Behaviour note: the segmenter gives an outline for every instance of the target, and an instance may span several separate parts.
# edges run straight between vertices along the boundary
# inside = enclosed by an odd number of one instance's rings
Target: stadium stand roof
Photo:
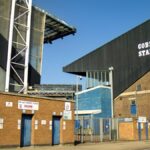
[[[76,28],[73,28],[75,27],[69,25],[64,21],[59,19],[53,15],[40,8],[36,6],[34,6],[34,8],[46,14],[45,27],[44,39],[44,43],[53,43],[51,42],[59,38],[62,38],[70,34],[75,34],[76,32]]]

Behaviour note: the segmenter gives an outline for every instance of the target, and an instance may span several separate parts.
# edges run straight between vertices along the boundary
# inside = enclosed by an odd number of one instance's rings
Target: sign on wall
[[[6,102],[6,107],[13,107],[13,102]]]
[[[41,125],[46,125],[46,120],[41,120]]]
[[[145,41],[147,42],[140,43],[138,44],[138,48],[139,52],[138,50],[138,56],[141,57],[145,56],[150,55],[150,41]]]
[[[2,118],[0,118],[0,129],[3,129],[4,119]]]
[[[72,111],[68,111],[64,110],[63,116],[64,120],[72,120]]]
[[[25,110],[39,110],[39,102],[23,101],[19,100],[18,103],[18,109]]]
[[[133,120],[133,118],[124,118],[124,121],[127,122],[132,122]]]
[[[138,122],[144,123],[148,121],[147,120],[146,117],[143,117],[139,116],[138,118]]]
[[[65,102],[65,109],[66,111],[70,111],[71,109],[71,103],[69,102]]]

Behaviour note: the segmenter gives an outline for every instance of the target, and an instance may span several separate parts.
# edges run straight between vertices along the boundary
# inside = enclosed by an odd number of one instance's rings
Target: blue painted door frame
[[[150,139],[147,137],[149,136],[148,133],[148,122],[143,123],[139,122],[138,123],[138,136],[140,141],[142,138],[142,129],[141,125],[142,123],[144,127],[145,125],[145,132],[146,140]]]
[[[148,138],[149,136],[148,132],[149,134],[148,129],[148,122],[146,122],[145,125],[146,139],[146,140],[150,139]]]
[[[140,142],[141,138],[141,131],[142,133],[141,128],[141,122],[138,122],[138,137]]]
[[[136,115],[137,113],[137,108],[136,104],[131,104],[130,109],[131,116],[132,115]]]
[[[31,144],[31,127],[32,119],[32,115],[28,115],[24,114],[22,116],[21,131],[21,147],[30,146]]]
[[[60,144],[60,121],[61,117],[59,116],[53,116],[53,122],[52,135],[52,143],[53,145],[57,145]]]

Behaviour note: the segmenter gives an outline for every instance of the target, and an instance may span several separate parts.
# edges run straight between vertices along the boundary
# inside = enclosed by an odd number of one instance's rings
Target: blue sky
[[[33,0],[33,3],[52,14],[65,21],[70,25],[74,26],[77,30],[76,36],[70,35],[63,39],[59,39],[53,42],[53,44],[47,44],[44,46],[43,63],[42,79],[41,83],[48,84],[71,84],[76,83],[76,76],[71,74],[65,73],[62,71],[62,67],[69,64],[75,60],[99,47],[120,35],[126,32],[150,18],[150,0]]]

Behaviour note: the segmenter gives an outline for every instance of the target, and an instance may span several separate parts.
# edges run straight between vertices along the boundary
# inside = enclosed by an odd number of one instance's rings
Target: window
[[[134,100],[132,100],[131,103],[131,105],[136,105],[136,101]]]
[[[139,85],[136,85],[136,91],[141,91],[141,84],[137,84]]]

